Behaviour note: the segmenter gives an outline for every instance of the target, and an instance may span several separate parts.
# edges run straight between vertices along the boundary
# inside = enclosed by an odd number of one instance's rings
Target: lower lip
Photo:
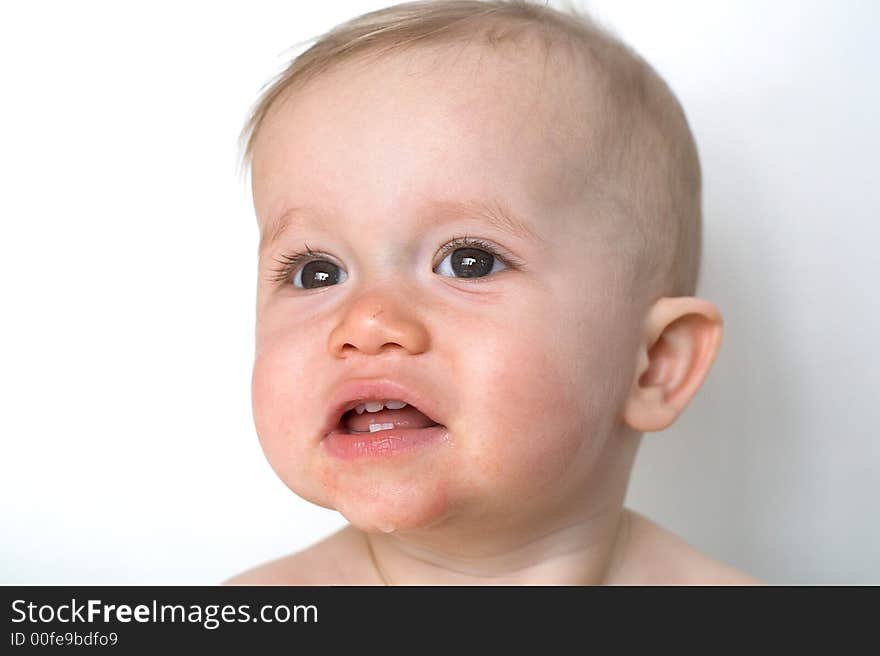
[[[324,438],[325,447],[331,455],[344,460],[352,460],[364,458],[384,458],[391,457],[423,447],[441,440],[448,434],[448,428],[440,425],[430,427],[405,429],[399,428],[378,431],[370,433],[350,433],[344,430],[334,430]]]

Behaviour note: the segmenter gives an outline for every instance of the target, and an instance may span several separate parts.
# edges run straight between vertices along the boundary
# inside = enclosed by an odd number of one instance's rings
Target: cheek
[[[462,439],[471,457],[473,484],[485,491],[494,490],[508,493],[511,500],[559,486],[565,478],[579,476],[602,447],[613,402],[612,360],[605,351],[609,346],[596,334],[600,327],[583,318],[548,310],[533,322],[517,322],[516,330],[499,330],[491,340],[483,339],[473,347],[480,354],[478,366],[469,367],[475,378],[461,391],[468,394],[466,435]]]
[[[289,417],[296,408],[292,408],[290,401],[296,398],[295,377],[290,373],[298,371],[299,361],[295,354],[289,350],[277,347],[262,348],[255,359],[252,378],[252,402],[254,418],[258,434],[264,447],[277,442],[290,427]]]
[[[480,434],[488,438],[480,460],[486,474],[507,478],[514,485],[521,483],[517,478],[522,476],[532,481],[542,480],[557,474],[576,453],[579,441],[572,428],[581,411],[571,402],[564,382],[566,378],[565,363],[557,361],[552,354],[542,349],[529,350],[522,343],[507,343],[510,354],[503,358],[499,352],[484,372],[486,376],[484,388],[486,392],[475,411],[479,418]]]
[[[303,371],[302,356],[296,350],[279,345],[260,349],[254,363],[252,379],[252,407],[255,426],[262,449],[270,465],[282,481],[292,490],[301,496],[320,505],[327,505],[319,486],[315,485],[308,473],[312,466],[313,450],[309,449],[309,430],[317,428],[318,424],[314,421],[304,423],[302,418],[307,416],[308,395],[303,395],[302,380],[298,380],[297,372]]]
[[[315,363],[317,352],[315,345],[320,343],[317,336],[309,332],[310,327],[297,319],[297,314],[285,309],[284,303],[276,303],[258,311],[255,358],[251,384],[252,409],[256,428],[263,448],[273,453],[282,445],[286,450],[303,448],[308,433],[318,429],[323,417],[316,416],[316,408],[324,408],[315,381],[321,382],[322,371]]]

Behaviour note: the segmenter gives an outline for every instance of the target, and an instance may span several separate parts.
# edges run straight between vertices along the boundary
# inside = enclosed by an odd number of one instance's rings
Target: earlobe
[[[706,300],[694,297],[667,297],[657,300],[646,315],[644,339],[639,348],[638,361],[630,394],[624,409],[623,418],[628,425],[639,432],[653,432],[663,430],[673,423],[691,400],[705,379],[720,348],[723,331],[723,321],[719,308]]]

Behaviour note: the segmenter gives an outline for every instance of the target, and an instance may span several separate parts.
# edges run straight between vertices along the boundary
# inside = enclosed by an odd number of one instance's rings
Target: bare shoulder
[[[619,566],[608,581],[613,585],[764,585],[762,581],[707,556],[667,529],[635,511],[625,509],[625,515],[628,525],[625,529],[628,533],[624,542],[624,552]]]
[[[299,552],[267,562],[245,571],[223,582],[222,585],[366,585],[374,583],[363,535],[351,526],[347,526],[317,543]]]

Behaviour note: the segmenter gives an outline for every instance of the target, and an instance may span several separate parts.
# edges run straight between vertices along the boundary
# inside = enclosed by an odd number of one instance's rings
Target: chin
[[[427,528],[446,517],[450,511],[448,488],[439,478],[429,481],[363,481],[358,484],[350,482],[344,485],[340,482],[333,490],[331,507],[337,510],[356,528],[368,533],[409,531]]]
[[[355,527],[365,532],[373,533],[424,529],[447,517],[450,511],[450,498],[455,487],[456,469],[450,461],[442,462],[435,451],[405,455],[388,462],[356,462],[348,463],[322,457],[309,449],[292,452],[289,447],[279,441],[260,440],[267,460],[277,476],[296,495],[313,504],[339,512]]]

